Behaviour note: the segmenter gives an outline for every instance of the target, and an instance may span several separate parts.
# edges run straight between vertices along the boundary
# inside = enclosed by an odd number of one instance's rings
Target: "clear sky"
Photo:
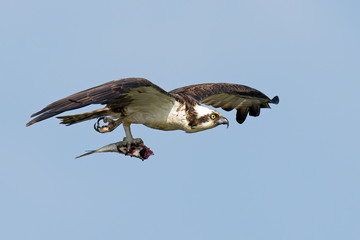
[[[358,95],[360,88],[360,1],[319,0],[191,1],[17,1],[1,1],[0,18],[1,137],[0,184],[0,239],[89,239],[248,239],[302,240],[307,239],[360,239],[360,178],[359,137],[360,107]],[[201,133],[164,132],[137,125],[132,127],[134,137],[141,137],[155,153],[145,162],[113,153],[96,154],[75,160],[74,156],[122,139],[124,135],[122,128],[107,134],[99,134],[92,129],[93,121],[67,127],[58,124],[58,119],[50,119],[26,128],[30,115],[52,102],[76,92],[116,79],[127,77],[143,77],[168,90],[195,83],[228,82],[249,85],[272,97],[279,94],[280,104],[264,110],[258,118],[249,117],[243,125],[236,124],[234,111],[223,113],[230,121],[229,130],[222,126]],[[93,106],[73,113],[97,108]]]

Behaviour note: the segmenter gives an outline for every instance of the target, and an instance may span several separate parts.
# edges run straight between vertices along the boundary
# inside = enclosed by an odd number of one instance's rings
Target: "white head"
[[[224,117],[218,112],[216,111],[200,105],[195,105],[195,106],[187,111],[188,128],[185,132],[191,133],[205,130],[210,129],[222,124],[226,124],[228,127],[229,123],[228,120]]]

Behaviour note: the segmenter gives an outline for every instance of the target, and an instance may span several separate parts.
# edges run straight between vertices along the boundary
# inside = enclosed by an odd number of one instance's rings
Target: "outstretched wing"
[[[38,112],[34,113],[31,117],[36,117],[26,124],[27,127],[35,123],[59,114],[63,112],[76,109],[87,106],[91,104],[106,104],[111,110],[116,112],[123,107],[128,105],[135,101],[145,104],[151,105],[157,102],[171,102],[176,100],[164,90],[147,80],[142,78],[126,78],[112,81],[74,94],[54,102],[50,104]]]
[[[205,84],[191,85],[173,90],[168,93],[172,95],[178,100],[194,104],[199,104],[201,103],[212,106],[216,108],[220,107],[225,110],[228,111],[235,109],[237,110],[236,119],[239,124],[244,122],[248,114],[251,116],[259,116],[260,112],[260,108],[270,108],[269,103],[278,104],[279,100],[278,96],[276,96],[272,99],[268,98],[265,94],[255,89],[243,85],[224,83],[209,83]]]

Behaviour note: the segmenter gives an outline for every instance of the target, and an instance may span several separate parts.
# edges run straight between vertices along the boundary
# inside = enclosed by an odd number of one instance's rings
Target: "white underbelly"
[[[173,130],[185,130],[186,126],[188,128],[186,119],[184,106],[180,105],[177,101],[175,103],[171,109],[158,107],[158,108],[154,107],[153,106],[151,110],[147,109],[128,109],[126,112],[126,116],[123,120],[130,123],[143,124],[151,128],[168,131]]]

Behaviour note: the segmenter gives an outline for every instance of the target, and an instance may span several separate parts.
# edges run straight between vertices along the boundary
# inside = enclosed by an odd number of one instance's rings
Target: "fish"
[[[82,157],[95,153],[108,152],[115,152],[126,155],[131,157],[135,157],[140,159],[143,161],[147,159],[152,155],[154,155],[154,153],[146,146],[142,143],[138,144],[131,144],[130,147],[129,151],[127,145],[125,142],[121,141],[121,142],[112,143],[102,147],[96,150],[89,150],[85,153],[81,155],[76,157],[76,159]]]

